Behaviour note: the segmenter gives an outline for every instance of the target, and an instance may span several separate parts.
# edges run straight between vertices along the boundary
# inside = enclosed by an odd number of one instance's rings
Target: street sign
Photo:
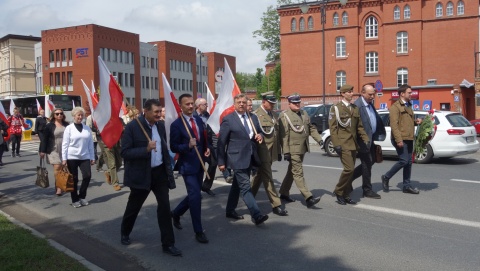
[[[222,82],[223,78],[223,71],[219,70],[215,73],[215,80],[218,82]]]
[[[455,95],[454,98],[454,102],[459,102],[460,100],[459,96],[457,95]]]
[[[380,109],[384,109],[383,110],[387,109],[387,103],[380,103]]]
[[[381,81],[380,80],[376,80],[375,85],[374,83],[375,87],[375,88],[377,92],[382,92],[383,88],[383,85]]]
[[[381,92],[377,92],[377,96],[379,97],[382,97],[383,95],[383,93]]]

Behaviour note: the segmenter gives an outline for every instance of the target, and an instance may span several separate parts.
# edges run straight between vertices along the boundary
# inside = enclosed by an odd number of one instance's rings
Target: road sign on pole
[[[377,92],[382,92],[383,88],[383,85],[381,81],[380,80],[376,80],[375,84],[374,85]]]

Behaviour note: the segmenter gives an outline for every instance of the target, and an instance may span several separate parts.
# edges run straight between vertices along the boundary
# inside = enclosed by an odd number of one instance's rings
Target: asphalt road
[[[3,161],[6,165],[0,169],[0,210],[6,211],[13,203],[36,216],[36,226],[44,224],[66,226],[79,236],[78,240],[69,240],[78,246],[71,249],[106,270],[119,270],[101,258],[111,258],[116,255],[132,265],[121,269],[184,270],[478,270],[480,242],[480,209],[477,199],[480,189],[479,153],[445,160],[437,160],[427,165],[413,165],[412,182],[421,191],[419,195],[410,195],[401,193],[401,175],[400,171],[390,182],[391,190],[388,194],[381,191],[380,176],[394,164],[395,160],[387,160],[373,167],[373,187],[383,198],[379,200],[361,198],[361,180],[355,180],[352,198],[360,203],[355,206],[339,206],[331,194],[341,171],[341,164],[338,158],[327,157],[315,147],[305,160],[305,175],[308,186],[313,193],[322,198],[316,209],[307,209],[298,189],[293,185],[291,194],[298,202],[285,204],[290,216],[282,217],[274,215],[265,193],[261,188],[257,197],[261,209],[271,217],[264,225],[256,226],[252,223],[245,205],[241,201],[237,211],[245,216],[245,220],[235,222],[225,218],[225,208],[229,187],[220,177],[214,184],[213,191],[217,194],[214,198],[203,193],[202,212],[203,224],[211,243],[202,245],[195,240],[190,218],[188,213],[182,218],[183,230],[176,230],[176,246],[183,251],[183,257],[177,258],[162,254],[159,232],[156,220],[156,209],[154,196],[150,194],[131,234],[132,245],[125,247],[120,244],[120,223],[129,193],[128,187],[116,193],[112,187],[105,183],[103,174],[93,170],[93,178],[88,191],[90,206],[73,209],[69,195],[55,197],[53,188],[42,189],[34,186],[35,170],[38,158],[35,153],[35,145],[30,144],[30,153],[19,158],[4,157]],[[187,194],[182,179],[177,178],[177,188],[170,193],[171,205],[175,206]],[[278,190],[288,164],[283,161],[274,163],[274,176]],[[82,242],[86,247],[98,245],[96,256],[82,254]]]

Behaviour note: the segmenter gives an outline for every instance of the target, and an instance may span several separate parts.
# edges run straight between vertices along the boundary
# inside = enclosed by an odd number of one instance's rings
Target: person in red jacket
[[[12,154],[12,158],[16,156],[21,157],[20,152],[20,144],[22,137],[22,126],[26,126],[23,117],[19,114],[19,110],[15,107],[13,111],[13,115],[8,118],[8,122],[11,130]]]

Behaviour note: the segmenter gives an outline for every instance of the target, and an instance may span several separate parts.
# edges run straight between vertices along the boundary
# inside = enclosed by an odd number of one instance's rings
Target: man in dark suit
[[[210,156],[210,151],[207,145],[206,133],[202,119],[197,116],[193,116],[194,106],[194,101],[192,95],[188,94],[182,94],[179,98],[179,102],[182,112],[182,116],[174,121],[171,125],[170,130],[170,148],[172,152],[180,154],[175,167],[183,177],[187,191],[187,195],[172,212],[173,224],[177,229],[182,229],[180,218],[188,209],[190,211],[193,227],[197,241],[201,243],[208,243],[209,241],[204,232],[201,221],[201,190],[204,171],[202,165],[204,162],[204,157]],[[198,149],[198,152],[194,149]]]
[[[384,141],[386,136],[385,127],[379,115],[375,109],[373,102],[375,95],[375,90],[373,84],[370,83],[363,86],[361,92],[361,97],[357,99],[354,103],[359,109],[360,117],[362,121],[364,129],[369,138],[369,145],[367,145],[359,137],[357,140],[359,147],[358,156],[362,162],[354,170],[352,181],[356,179],[362,175],[362,182],[363,196],[369,198],[379,199],[382,197],[373,191],[372,192],[371,175],[371,169],[375,161],[375,146],[373,141]]]
[[[263,135],[256,132],[261,132],[258,118],[254,115],[247,114],[247,97],[243,94],[239,94],[234,97],[234,105],[235,111],[229,114],[223,118],[219,132],[218,147],[218,167],[222,172],[228,167],[234,171],[234,175],[232,185],[229,194],[226,209],[226,218],[241,219],[244,217],[235,212],[241,192],[244,201],[251,214],[253,222],[257,225],[261,224],[268,219],[268,215],[262,215],[251,191],[250,180],[250,175],[252,163],[258,163],[256,166],[260,166],[259,159],[255,144],[263,142]]]
[[[131,242],[129,236],[132,230],[141,207],[151,191],[153,192],[157,200],[157,219],[161,234],[161,239],[163,252],[177,257],[183,253],[174,246],[175,241],[170,212],[169,193],[169,188],[174,189],[174,179],[169,156],[166,140],[166,133],[164,125],[158,121],[160,120],[160,104],[158,100],[150,99],[145,102],[144,109],[144,116],[140,116],[137,120],[132,121],[126,126],[121,140],[122,144],[121,154],[124,159],[124,185],[130,187],[131,191],[121,225],[121,243],[128,246]],[[149,137],[144,134],[145,130]]]
[[[35,124],[34,130],[38,135],[40,141],[41,143],[44,139],[44,130],[47,123],[47,119],[45,116],[45,112],[42,108],[39,112],[39,114],[36,119]],[[40,151],[40,146],[39,148],[39,153]]]

